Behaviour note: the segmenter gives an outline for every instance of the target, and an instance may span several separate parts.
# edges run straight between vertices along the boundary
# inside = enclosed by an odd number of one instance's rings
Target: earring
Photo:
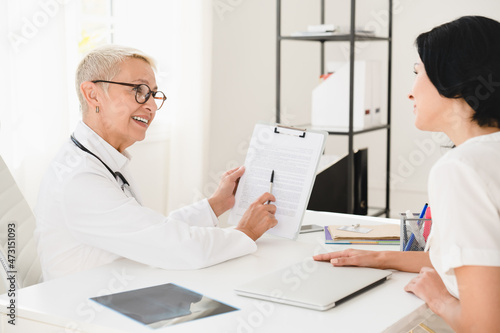
[[[99,113],[99,106],[96,106],[96,113]]]

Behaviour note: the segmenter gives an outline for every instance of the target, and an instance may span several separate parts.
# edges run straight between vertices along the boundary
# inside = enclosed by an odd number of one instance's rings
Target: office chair
[[[35,218],[5,163],[0,155],[0,280],[0,294],[5,293],[9,288],[11,282],[6,280],[8,272],[15,271],[16,281],[16,289],[26,287],[37,283],[41,281],[42,272],[38,256],[33,232],[35,228]],[[9,256],[9,241],[15,243],[15,262],[13,262]],[[11,229],[9,234],[9,227],[15,225],[15,232]]]

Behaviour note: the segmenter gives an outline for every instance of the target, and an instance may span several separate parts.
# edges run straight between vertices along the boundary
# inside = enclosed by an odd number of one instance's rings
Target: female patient
[[[415,64],[415,82],[409,98],[414,102],[415,126],[422,130],[444,132],[456,146],[435,164],[429,175],[429,200],[433,215],[433,227],[429,240],[430,252],[380,252],[356,250],[352,249],[314,256],[316,260],[328,260],[335,266],[365,266],[385,269],[389,268],[420,273],[404,288],[422,299],[457,332],[498,332],[500,328],[500,175],[498,171],[500,160],[500,23],[484,17],[467,16],[437,27],[419,36],[416,41],[420,61]]]

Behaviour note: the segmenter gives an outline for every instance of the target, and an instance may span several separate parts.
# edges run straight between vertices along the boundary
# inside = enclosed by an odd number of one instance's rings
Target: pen
[[[273,185],[274,181],[274,170],[272,170],[270,181],[269,192],[270,193],[272,194]],[[270,203],[270,199],[267,203],[268,204]]]
[[[408,251],[410,250],[413,243],[415,239],[415,236],[413,232],[412,232],[411,236],[405,248],[404,247],[404,251]],[[425,215],[426,210],[427,210],[428,205],[426,202],[419,217],[419,219],[422,219]],[[419,221],[418,224],[419,227],[421,221]]]

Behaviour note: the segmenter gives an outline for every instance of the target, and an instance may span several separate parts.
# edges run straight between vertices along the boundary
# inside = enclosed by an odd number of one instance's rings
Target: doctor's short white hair
[[[111,44],[109,45],[101,46],[89,52],[80,62],[77,68],[75,84],[82,112],[85,112],[87,108],[86,100],[80,90],[80,86],[83,82],[97,80],[105,80],[110,81],[119,73],[120,65],[122,62],[129,58],[134,58],[143,60],[151,66],[154,71],[156,71],[156,62],[151,57],[139,50],[134,48]],[[103,84],[103,88],[107,91],[108,83]]]

